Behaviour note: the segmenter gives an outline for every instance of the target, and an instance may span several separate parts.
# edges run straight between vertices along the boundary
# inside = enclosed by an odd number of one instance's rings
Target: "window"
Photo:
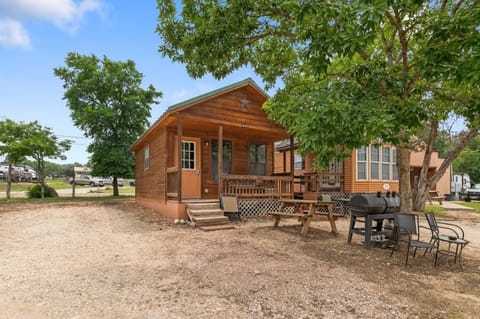
[[[146,146],[144,150],[144,168],[145,170],[149,169],[149,156],[150,158],[149,152],[150,154],[149,150],[149,146]]]
[[[370,145],[370,179],[373,180],[379,180],[380,178],[379,172],[380,168],[379,169],[380,155],[380,151],[379,153],[380,147],[377,145],[372,145],[374,144]]]
[[[223,140],[223,146],[222,150],[223,154],[223,173],[228,174],[232,174],[232,142],[227,140]],[[211,173],[212,171],[211,177],[214,182],[218,181],[218,140],[212,140],[211,166]]]
[[[294,157],[294,169],[304,169],[305,167],[305,162],[302,156],[298,154],[295,154]]]
[[[397,162],[396,147],[392,147],[392,180],[398,180],[398,175]]]
[[[266,173],[266,145],[262,144],[263,145],[259,145],[251,144],[249,150],[249,174],[252,175],[257,175],[264,176]]]
[[[393,146],[381,146],[372,144],[367,147],[362,147],[357,150],[357,180],[367,180],[369,175],[369,180],[379,181],[380,180],[389,181],[394,180],[398,180],[398,174],[396,162],[396,148]],[[368,174],[367,167],[371,170]]]
[[[196,146],[195,142],[187,141],[182,141],[182,157],[181,161],[182,165],[182,169],[195,169],[195,146]]]
[[[357,149],[357,154],[356,158],[357,162],[357,179],[360,180],[367,180],[367,148],[364,146],[360,147],[362,148]]]
[[[390,161],[391,155],[390,157],[391,153],[390,147],[387,146],[383,146],[382,149],[382,175],[382,180],[391,180],[391,168],[390,170],[391,163],[391,159]]]

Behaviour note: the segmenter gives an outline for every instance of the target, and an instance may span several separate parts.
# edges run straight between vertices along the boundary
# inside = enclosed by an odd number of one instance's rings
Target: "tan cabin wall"
[[[451,178],[451,167],[449,166],[445,173],[433,188],[433,189],[438,191],[439,195],[451,194],[450,184]],[[430,176],[437,170],[438,170],[444,160],[444,159],[440,157],[438,152],[433,152],[431,157],[430,166],[430,170],[428,176]],[[412,167],[418,170],[422,167],[423,160],[424,156],[424,152],[411,152],[411,167]]]

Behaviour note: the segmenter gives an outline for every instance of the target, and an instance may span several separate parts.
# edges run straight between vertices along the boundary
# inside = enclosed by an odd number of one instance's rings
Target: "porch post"
[[[294,157],[295,149],[294,142],[294,138],[292,134],[290,137],[290,173],[293,178],[294,176]]]
[[[295,194],[295,189],[294,162],[294,155],[295,149],[294,140],[294,136],[292,135],[290,135],[290,165],[291,185],[291,195],[293,199]]]
[[[177,159],[177,187],[178,201],[181,202],[182,200],[182,148],[183,126],[183,120],[180,115],[177,114],[177,150],[178,154]]]
[[[223,125],[219,125],[218,132],[218,183],[218,192],[219,198],[223,191],[223,184],[222,180],[223,172]]]

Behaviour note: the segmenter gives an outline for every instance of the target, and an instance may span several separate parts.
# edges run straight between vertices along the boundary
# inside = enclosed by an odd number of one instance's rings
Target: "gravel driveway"
[[[357,235],[352,245],[346,244],[347,220],[337,220],[340,235],[336,237],[330,233],[328,223],[313,223],[307,238],[301,238],[295,225],[273,229],[271,220],[253,219],[236,224],[236,229],[212,232],[204,232],[186,225],[175,225],[156,214],[141,208],[131,201],[112,201],[100,203],[50,204],[39,205],[13,204],[0,206],[0,318],[279,318],[475,318],[480,312],[480,267],[478,242],[465,250],[464,268],[433,268],[427,258],[417,258],[417,264],[403,268],[403,251],[389,258],[389,251],[380,249],[364,249]],[[469,220],[465,225],[478,232],[478,220]]]

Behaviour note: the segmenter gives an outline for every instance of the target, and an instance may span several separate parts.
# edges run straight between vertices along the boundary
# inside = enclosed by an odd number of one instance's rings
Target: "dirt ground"
[[[328,222],[314,222],[306,238],[301,237],[297,226],[283,222],[279,228],[272,228],[273,222],[267,218],[247,219],[235,223],[236,229],[207,232],[185,225],[175,224],[150,211],[141,208],[131,201],[109,201],[101,203],[49,204],[4,204],[0,206],[0,318],[304,318],[480,318],[480,215],[472,213],[447,213],[448,219],[464,227],[471,243],[465,248],[463,270],[451,264],[433,268],[430,257],[418,257],[404,268],[404,248],[389,258],[390,250],[378,248],[364,249],[361,236],[354,235],[352,244],[347,244],[348,220],[337,219],[338,236],[331,235]]]

